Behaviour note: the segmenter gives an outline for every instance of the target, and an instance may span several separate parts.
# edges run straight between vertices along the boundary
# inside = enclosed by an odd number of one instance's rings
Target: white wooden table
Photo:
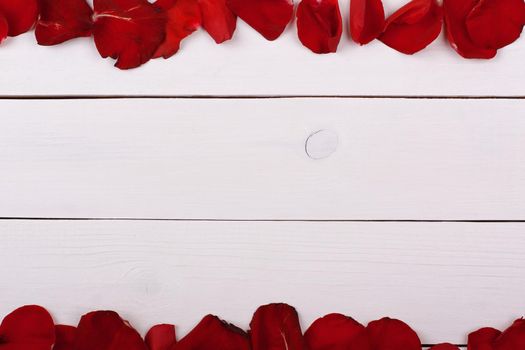
[[[525,39],[501,51],[494,61],[463,61],[441,38],[415,57],[404,56],[377,42],[361,49],[345,38],[337,55],[315,56],[299,45],[293,25],[277,42],[267,42],[241,22],[234,41],[218,47],[201,31],[185,42],[181,53],[169,61],[158,60],[134,71],[122,72],[101,59],[87,38],[52,48],[36,47],[32,33],[7,42],[0,50],[0,235],[1,315],[27,302],[45,305],[59,322],[76,323],[81,314],[92,309],[115,308],[143,332],[155,322],[175,322],[182,336],[205,314],[211,312],[246,328],[257,305],[281,300],[297,306],[305,329],[316,317],[338,310],[364,322],[386,315],[401,318],[415,328],[425,344],[447,341],[464,345],[467,333],[481,326],[504,327],[525,311],[525,86]],[[389,12],[402,4],[401,0],[386,1]]]

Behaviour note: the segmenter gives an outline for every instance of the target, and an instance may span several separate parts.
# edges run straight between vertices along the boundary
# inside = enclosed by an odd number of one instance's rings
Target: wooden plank
[[[119,311],[142,332],[155,322],[175,322],[182,337],[205,313],[214,313],[246,329],[254,309],[260,304],[284,301],[297,306],[305,328],[318,316],[336,311],[351,315],[363,323],[387,315],[403,319],[414,327],[424,343],[449,342],[464,343],[466,334],[481,326],[505,327],[514,319],[521,316],[525,306],[525,285],[524,224],[408,223],[318,223],[234,222],[52,221],[5,221],[0,221],[2,292],[0,298],[0,315],[26,302],[46,305],[53,313],[57,322],[76,323],[81,314],[92,309],[112,308]]]
[[[177,100],[0,101],[0,109],[5,112],[0,130],[0,217],[79,217],[201,219],[372,220],[525,220],[525,167],[522,156],[525,145],[525,100],[407,100],[331,99]],[[305,151],[305,141],[318,130],[329,130],[311,137],[310,152],[325,159],[311,159]]]
[[[457,55],[442,36],[424,51],[412,57],[400,54],[377,41],[363,47],[353,44],[345,33],[338,53],[333,55],[315,55],[301,45],[297,37],[295,24],[291,25],[281,38],[274,42],[268,42],[243,22],[239,22],[238,30],[233,41],[218,46],[202,30],[183,42],[181,53],[169,60],[156,60],[137,70],[122,72],[112,67],[112,61],[100,58],[91,39],[80,39],[52,48],[37,46],[32,33],[8,41],[1,49],[0,66],[4,68],[0,77],[0,95],[236,95],[444,95],[525,96],[525,69],[520,69],[525,52],[524,38],[499,52],[497,59],[488,61],[464,59]],[[407,0],[385,0],[388,14],[404,4]],[[348,0],[340,2],[344,13],[346,27]]]

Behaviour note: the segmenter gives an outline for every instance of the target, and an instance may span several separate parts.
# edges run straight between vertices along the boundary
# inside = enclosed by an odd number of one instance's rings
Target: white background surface
[[[365,323],[385,315],[402,318],[417,330],[425,344],[446,341],[463,344],[467,333],[481,326],[504,327],[525,312],[524,210],[525,186],[524,150],[525,136],[525,99],[508,97],[525,96],[524,39],[503,50],[494,61],[462,60],[441,38],[415,57],[403,56],[378,42],[361,48],[344,39],[339,54],[317,57],[301,47],[292,25],[277,42],[267,42],[241,22],[234,41],[218,47],[202,32],[186,41],[180,54],[169,61],[157,61],[127,73],[111,68],[111,62],[100,59],[87,38],[53,48],[37,47],[31,34],[5,42],[0,51],[0,123],[0,272],[2,276],[0,314],[27,303],[39,303],[49,308],[58,322],[75,323],[85,311],[107,308],[116,309],[142,331],[155,322],[174,322],[183,336],[205,313],[213,312],[245,328],[258,304],[287,301],[298,308],[305,328],[317,316],[336,311],[346,313]],[[62,95],[108,96],[150,95],[165,96],[220,95],[229,98],[209,99],[55,99]],[[242,95],[313,95],[308,98],[237,99]],[[315,138],[308,151],[322,159],[311,159],[305,150],[307,138],[319,130],[328,130],[328,138]],[[369,98],[365,95],[434,96],[438,99]],[[403,1],[385,1],[389,13]],[[60,220],[56,218],[109,218],[113,220]],[[358,98],[315,98],[324,95],[362,96]],[[28,96],[35,100],[11,100],[9,96]],[[463,98],[471,96],[501,97],[480,99]]]

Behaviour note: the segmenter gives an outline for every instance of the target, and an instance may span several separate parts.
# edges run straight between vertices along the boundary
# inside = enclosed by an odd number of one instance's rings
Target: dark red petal
[[[93,14],[92,10],[85,0],[40,0],[40,17],[37,23],[35,34],[39,45],[55,45],[77,37],[90,37],[93,23],[92,18]]]
[[[297,26],[299,39],[305,46],[314,52],[319,54],[326,53],[336,52],[342,33],[342,20],[338,0],[302,0],[297,9]]]
[[[370,347],[367,336],[366,328],[352,318],[339,314],[330,314],[316,320],[308,329],[303,336],[306,344],[306,348],[310,350],[370,350]]]
[[[231,39],[236,28],[237,17],[229,8],[226,4],[226,0],[199,0],[202,18],[202,26],[215,41],[218,44]]]
[[[180,44],[182,40],[198,29],[201,22],[201,12],[197,0],[158,0],[155,4],[165,11],[167,13],[166,36],[164,41],[158,48],[154,56],[156,58],[161,57],[168,58],[177,53],[180,48]]]
[[[227,0],[227,4],[233,12],[267,39],[271,41],[277,39],[283,32],[292,19],[293,13],[293,0]]]
[[[442,343],[433,346],[428,349],[430,350],[460,350],[457,346],[449,343]]]
[[[200,323],[174,346],[173,350],[250,350],[248,336],[245,332],[238,328],[221,320],[217,316],[209,315],[202,319]]]
[[[433,0],[413,0],[404,6],[387,19],[384,32],[378,39],[390,47],[400,52],[407,54],[413,54],[425,48],[439,36],[442,26],[442,8]]]
[[[525,319],[518,319],[498,337],[497,337],[493,343],[493,350],[520,350],[525,349]]]
[[[501,333],[499,330],[493,328],[485,327],[473,332],[468,335],[468,350],[492,350],[492,344],[494,341]]]
[[[4,344],[13,345],[30,344],[32,350],[49,350],[55,341],[55,332],[53,320],[47,310],[39,306],[32,305],[22,307],[17,309],[5,317],[0,326],[0,343]]]
[[[170,324],[162,324],[154,326],[150,329],[146,335],[145,340],[147,347],[151,350],[169,350],[173,347],[176,342],[176,337],[175,326]]]
[[[286,304],[269,304],[258,308],[254,314],[250,324],[250,331],[252,350],[304,350],[304,342],[301,330],[297,312],[294,308]]]
[[[383,5],[381,0],[351,0],[350,11],[350,33],[353,40],[357,43],[364,45],[375,39],[383,32],[385,23],[385,17]]]
[[[0,12],[6,19],[9,26],[8,36],[17,36],[30,30],[34,25],[37,19],[39,10],[38,9],[38,0],[0,0]]]
[[[478,58],[489,59],[494,57],[497,52],[495,49],[488,49],[477,46],[471,39],[467,31],[466,20],[472,10],[479,0],[443,0],[443,8],[447,39],[453,48],[462,56],[466,58]]]
[[[8,35],[8,23],[4,16],[0,13],[0,44]]]
[[[74,344],[74,350],[148,350],[145,344],[140,336],[127,322],[123,321],[117,313],[112,311],[97,311],[86,314],[82,317],[77,328],[76,338]]]
[[[145,63],[152,58],[160,44],[164,42],[166,21],[165,14],[161,9],[145,0],[94,0],[95,20],[93,31],[95,43],[102,58],[111,57],[117,60],[115,66],[121,69],[128,69],[137,67]]]
[[[383,318],[379,320],[370,322],[367,327],[367,330],[372,347],[373,350],[421,350],[421,343],[416,333],[405,323],[399,320],[388,318]]]
[[[480,0],[467,17],[466,22],[467,30],[472,41],[479,47],[490,49],[499,49],[510,44],[519,38],[525,23],[525,2],[522,0]]]
[[[76,327],[64,325],[55,325],[55,333],[56,337],[55,344],[52,350],[73,350],[74,343],[76,335]]]

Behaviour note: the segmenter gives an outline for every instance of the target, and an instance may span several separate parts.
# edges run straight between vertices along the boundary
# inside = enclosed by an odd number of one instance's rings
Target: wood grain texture
[[[522,64],[525,53],[525,38],[502,50],[494,61],[466,60],[457,55],[442,36],[424,51],[413,56],[403,55],[376,41],[362,48],[350,41],[346,30],[338,53],[333,55],[315,55],[301,45],[297,37],[295,23],[291,24],[283,36],[274,42],[270,42],[240,21],[233,41],[217,46],[207,34],[201,31],[184,41],[181,52],[168,61],[156,60],[136,70],[123,72],[113,68],[110,60],[105,61],[100,58],[91,39],[78,39],[56,47],[38,47],[32,33],[7,41],[0,52],[0,66],[5,68],[0,75],[0,95],[236,95],[444,95],[525,96],[525,69]],[[387,12],[391,13],[408,1],[404,0],[384,0]],[[347,24],[348,0],[343,0],[341,6]]]
[[[0,217],[70,217],[275,220],[525,220],[525,167],[522,156],[525,145],[525,101],[515,100],[305,99],[207,100],[172,99],[168,100],[0,101],[0,109],[4,111],[0,133]],[[328,146],[337,148],[328,158],[314,160],[305,152],[305,142],[316,130],[329,130],[338,137],[337,144],[330,137]],[[316,137],[313,145],[323,151],[324,144]]]
[[[304,328],[322,314],[337,311],[351,315],[364,322],[386,315],[403,319],[415,328],[425,344],[443,341],[464,343],[466,334],[480,326],[505,327],[525,310],[525,257],[523,253],[525,224],[407,223],[233,223],[53,221],[0,221],[2,252],[0,256],[0,274],[2,278],[1,315],[24,303],[37,303],[47,306],[53,313],[57,322],[76,323],[80,315],[91,309],[116,309],[142,332],[155,322],[175,322],[182,337],[206,313],[215,313],[245,329],[256,306],[269,302],[285,301],[296,306],[300,312]]]

